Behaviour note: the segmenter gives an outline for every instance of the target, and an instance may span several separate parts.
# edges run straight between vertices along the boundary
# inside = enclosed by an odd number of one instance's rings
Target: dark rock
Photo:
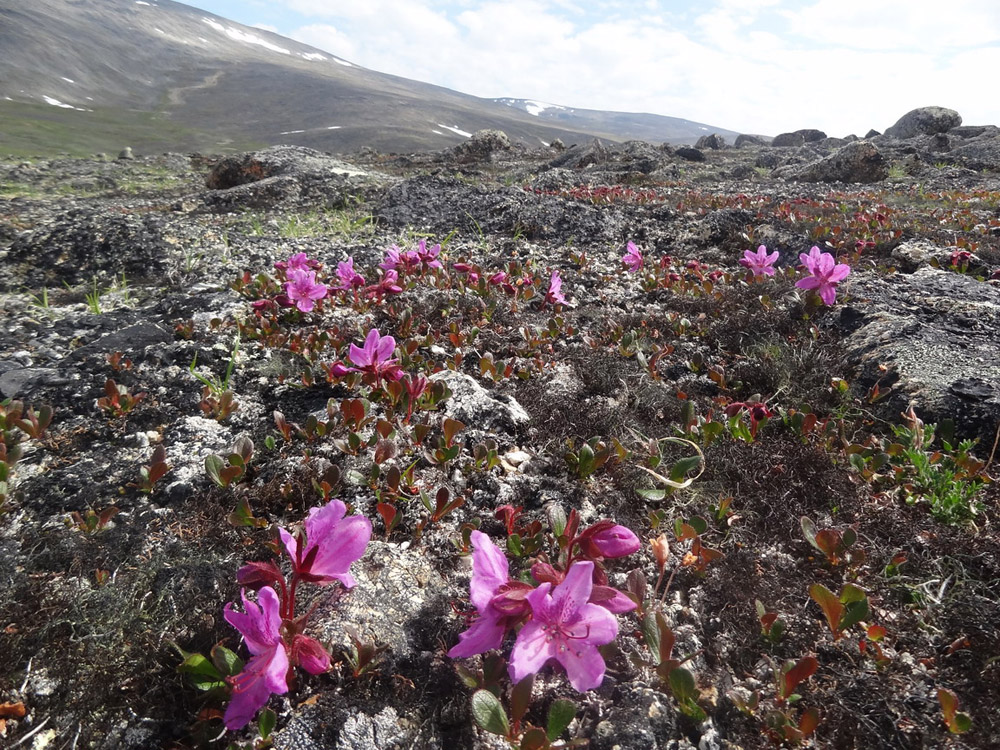
[[[860,313],[860,319],[851,325],[853,332],[846,338],[847,360],[862,372],[862,387],[868,388],[879,381],[882,391],[890,394],[877,404],[885,418],[898,422],[899,414],[912,402],[919,418],[930,424],[953,419],[959,438],[977,437],[988,450],[1000,419],[1000,366],[995,355],[1000,348],[1000,289],[978,281],[969,276],[923,266],[912,274],[886,277],[858,276],[845,285],[851,296],[844,308]]]
[[[845,146],[829,156],[803,166],[783,167],[776,171],[775,175],[803,182],[825,182],[870,183],[879,181],[888,177],[888,167],[885,159],[870,141],[859,141]]]
[[[677,149],[675,153],[677,156],[688,161],[695,162],[703,162],[706,158],[703,152],[694,147],[684,146]]]
[[[40,228],[17,237],[9,248],[5,272],[0,278],[0,288],[27,286],[34,289],[79,285],[96,277],[106,283],[125,273],[129,280],[151,278],[166,271],[166,241],[164,236],[165,220],[158,215],[114,214],[96,212],[90,209],[80,208],[66,212]]]
[[[920,135],[931,135],[945,132],[962,124],[962,118],[955,110],[934,106],[915,109],[905,114],[892,126],[885,131],[885,136],[901,139],[908,139]]]
[[[713,133],[713,134],[702,136],[698,139],[694,148],[701,149],[721,150],[727,146],[725,140],[722,136]]]
[[[975,126],[961,125],[947,130],[948,135],[964,139],[974,138],[982,135],[990,129],[996,130],[995,126]]]
[[[42,386],[65,384],[69,379],[54,368],[27,367],[8,370],[0,373],[0,397],[5,398],[25,398],[31,395],[34,390]]]
[[[548,163],[553,167],[563,167],[571,169],[581,169],[591,165],[607,163],[611,158],[611,152],[601,141],[595,139],[588,144],[572,146]]]
[[[821,141],[827,138],[827,134],[820,130],[816,129],[801,129],[793,132],[796,134],[801,135],[805,143],[812,143]]]
[[[298,178],[317,177],[321,178],[333,175],[353,175],[364,174],[358,168],[316,150],[297,146],[275,146],[264,150],[226,157],[219,161],[206,178],[206,186],[213,190],[222,190],[278,176],[292,176]]]
[[[120,151],[117,157],[120,160],[130,160],[134,159],[133,153],[131,147],[127,147]]]
[[[742,148],[746,146],[760,146],[767,145],[764,139],[754,135],[741,134],[736,137],[734,144],[735,148]]]
[[[458,145],[454,150],[456,158],[460,163],[489,160],[494,153],[510,151],[512,147],[511,142],[507,134],[499,130],[484,129],[477,131],[466,141]]]
[[[994,137],[984,135],[955,147],[950,151],[947,160],[973,170],[980,171],[1000,171],[1000,136]]]
[[[804,145],[805,139],[803,135],[799,132],[790,132],[777,135],[771,142],[771,146],[776,147],[796,147]]]
[[[866,139],[871,139],[880,136],[881,134],[880,132],[873,129],[870,129],[863,138]]]

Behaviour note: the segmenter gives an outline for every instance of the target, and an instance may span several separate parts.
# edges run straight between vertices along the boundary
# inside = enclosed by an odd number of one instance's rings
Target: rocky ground
[[[1000,551],[993,455],[1000,416],[1000,139],[995,128],[964,128],[938,111],[923,111],[886,135],[848,142],[801,130],[775,145],[706,141],[697,148],[589,144],[527,152],[487,132],[449,153],[327,155],[291,147],[224,159],[195,155],[0,163],[2,338],[0,475],[0,736],[5,746],[35,748],[339,747],[544,747],[551,741],[530,730],[571,699],[573,719],[551,744],[586,740],[593,748],[988,748],[1000,746]],[[504,667],[513,638],[487,658],[449,659],[469,612],[469,533],[477,527],[510,553],[511,573],[527,579],[535,553],[557,558],[556,526],[574,509],[585,525],[609,518],[644,540],[637,553],[604,561],[611,585],[635,594],[641,610],[618,615],[619,638],[601,649],[608,669],[600,688],[578,694],[553,662],[536,677],[527,707],[503,740],[471,708],[476,688],[493,688],[508,715],[518,710]],[[312,608],[306,632],[329,647],[333,666],[318,676],[299,671],[287,694],[269,699],[277,724],[264,741],[257,724],[225,734],[227,651],[249,657],[222,606],[241,600],[237,572],[246,562],[277,559],[274,538],[332,497],[372,520],[373,540],[351,569],[356,587],[302,587],[300,606]],[[394,338],[402,371],[431,381],[408,419],[405,394],[337,368],[373,328]],[[351,257],[367,287],[329,295],[308,312],[281,306],[282,263],[299,252],[318,263],[317,278],[335,286],[337,265]],[[830,307],[797,286],[800,255],[816,245],[852,267]],[[411,248],[441,244],[442,267],[401,272],[398,293],[372,290],[389,247]],[[755,279],[736,261],[761,244],[780,253],[774,276]],[[630,240],[645,258],[636,274],[621,261]],[[565,305],[548,294],[553,270],[561,276]],[[645,540],[662,535],[670,550],[664,561]]]

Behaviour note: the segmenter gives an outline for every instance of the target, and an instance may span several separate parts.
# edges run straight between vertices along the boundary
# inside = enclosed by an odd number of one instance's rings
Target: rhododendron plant
[[[251,562],[240,568],[236,578],[243,586],[257,589],[257,603],[248,600],[245,589],[241,594],[244,612],[233,611],[232,604],[225,605],[224,618],[242,634],[252,657],[239,674],[228,679],[232,689],[230,701],[224,716],[224,724],[231,730],[245,726],[266,703],[270,695],[287,693],[290,669],[298,665],[313,675],[323,673],[330,668],[330,656],[319,642],[303,633],[309,615],[295,616],[296,588],[301,581],[326,585],[337,579],[348,589],[357,583],[348,571],[349,566],[363,555],[371,536],[371,522],[363,516],[345,517],[346,507],[340,500],[334,500],[324,506],[311,509],[304,525],[304,532],[293,534],[279,527],[279,535],[292,562],[292,571],[290,584],[275,561]]]
[[[562,285],[562,281],[558,271],[553,271],[551,275],[549,288],[545,296],[545,302],[549,304],[566,304],[566,300],[561,291]]]
[[[622,256],[622,262],[629,268],[630,272],[635,273],[639,272],[643,268],[644,259],[640,250],[632,241],[627,242],[626,254]]]
[[[293,563],[293,573],[302,580],[325,585],[337,579],[347,588],[351,588],[357,584],[348,571],[349,566],[363,555],[372,533],[372,523],[363,515],[356,515],[345,518],[346,506],[339,500],[333,500],[324,506],[311,509],[304,523],[304,540],[301,534],[294,535],[279,527],[279,535],[286,550]]]
[[[395,348],[395,339],[391,336],[383,336],[375,329],[370,329],[362,349],[353,344],[350,345],[348,358],[362,372],[374,377],[376,384],[380,383],[381,379],[398,380],[402,377],[402,371],[397,360],[391,358]]]
[[[846,264],[838,264],[831,254],[820,251],[818,247],[813,246],[808,254],[804,253],[800,254],[800,261],[810,275],[796,282],[796,286],[803,289],[815,289],[825,305],[832,305],[836,300],[836,285],[850,274],[851,268]]]
[[[289,269],[286,285],[286,293],[289,299],[293,301],[298,309],[303,312],[309,312],[313,310],[315,301],[322,299],[327,295],[327,287],[323,284],[317,282],[315,271],[296,269]]]
[[[755,253],[745,249],[743,258],[739,260],[739,264],[749,269],[755,277],[770,276],[774,276],[775,272],[773,265],[779,257],[779,253],[775,251],[769,254],[765,245],[760,245]]]
[[[618,632],[617,621],[610,611],[605,608],[589,602],[593,586],[592,578],[594,565],[591,561],[579,561],[571,566],[563,582],[554,588],[550,583],[543,583],[526,597],[533,617],[524,625],[519,633],[511,655],[509,673],[514,683],[540,671],[549,660],[554,659],[564,667],[571,685],[580,692],[598,687],[603,680],[606,667],[604,660],[597,648],[616,639]]]
[[[337,274],[340,284],[336,289],[343,291],[347,291],[365,286],[365,279],[358,273],[354,270],[354,261],[353,257],[349,257],[346,261],[339,262],[337,268]]]

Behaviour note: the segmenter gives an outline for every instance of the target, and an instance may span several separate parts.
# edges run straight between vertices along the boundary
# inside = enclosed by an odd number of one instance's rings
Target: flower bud
[[[659,537],[650,540],[654,557],[656,560],[658,568],[662,571],[670,557],[669,543],[666,535],[662,533]]]
[[[596,533],[591,537],[591,541],[603,557],[608,558],[620,557],[634,553],[640,548],[641,543],[637,536],[629,529],[620,525],[613,525]]]

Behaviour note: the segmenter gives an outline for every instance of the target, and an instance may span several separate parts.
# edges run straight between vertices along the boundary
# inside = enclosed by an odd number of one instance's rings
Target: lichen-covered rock
[[[726,147],[725,138],[718,134],[714,133],[709,135],[701,136],[695,144],[695,148],[705,150],[703,149],[719,150]]]
[[[870,141],[858,141],[845,146],[829,156],[805,165],[780,168],[774,175],[801,182],[828,182],[867,183],[878,182],[888,176],[888,166],[884,157]]]
[[[931,106],[914,109],[904,115],[892,126],[885,130],[884,136],[900,139],[907,139],[922,135],[932,135],[938,133],[943,133],[962,124],[962,118],[956,111],[941,107]]]
[[[796,147],[804,145],[805,139],[801,132],[789,132],[787,133],[782,133],[774,137],[770,145],[774,147]]]
[[[364,175],[363,171],[338,159],[309,148],[297,146],[275,146],[259,151],[225,157],[219,161],[205,179],[206,186],[213,190],[222,190],[278,176],[291,176],[299,179],[313,177],[328,177],[332,175]]]
[[[929,424],[949,420],[955,421],[958,436],[979,438],[984,447],[990,445],[1000,419],[1000,364],[995,353],[1000,350],[1000,289],[962,274],[923,266],[912,274],[883,278],[865,274],[844,285],[852,295],[841,311],[841,321],[850,333],[846,336],[847,363],[860,369],[864,388],[878,383],[882,392],[889,395],[876,405],[887,420],[898,421],[900,412],[912,403],[918,416]]]
[[[508,151],[513,147],[507,134],[499,130],[485,129],[477,131],[467,140],[455,147],[455,156],[461,162],[488,160],[496,152]]]

